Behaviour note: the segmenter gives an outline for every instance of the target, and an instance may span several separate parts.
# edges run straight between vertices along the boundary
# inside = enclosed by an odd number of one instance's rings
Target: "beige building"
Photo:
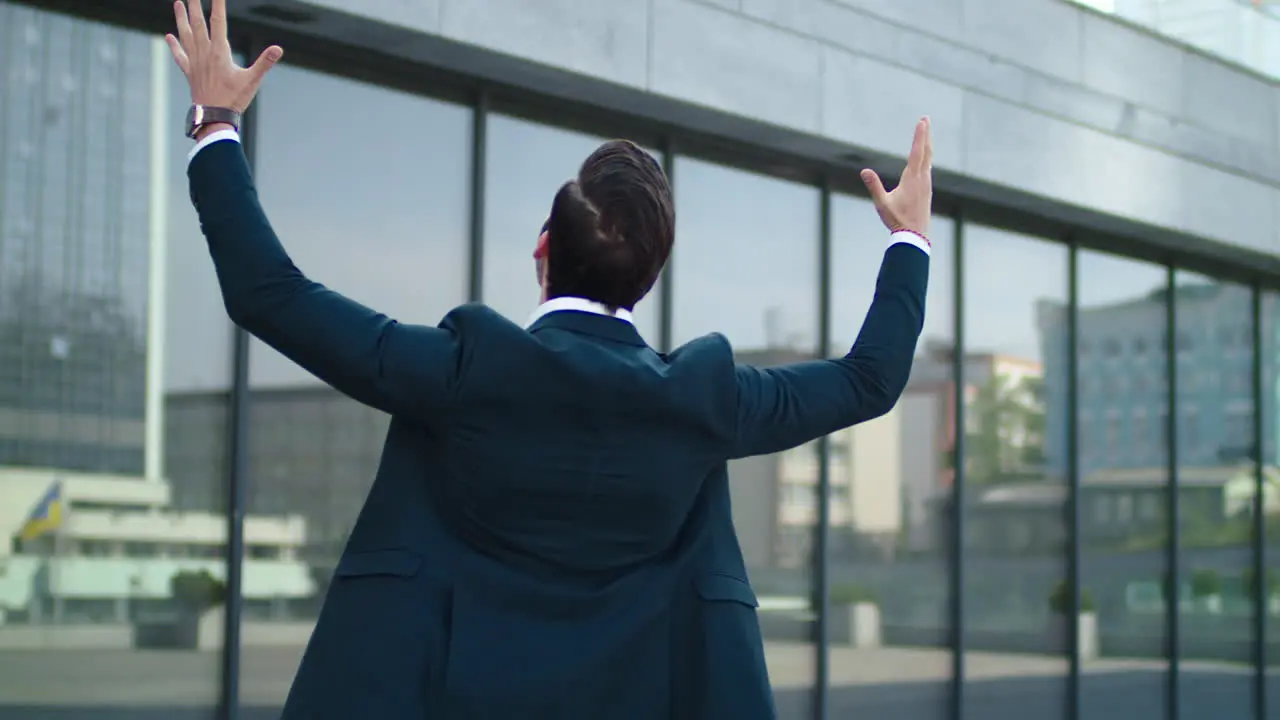
[[[0,565],[0,646],[7,640],[6,627],[33,625],[126,625],[141,613],[163,608],[171,599],[170,581],[177,572],[206,570],[215,578],[224,579],[226,570],[227,519],[225,514],[205,511],[179,511],[172,508],[169,482],[134,477],[49,470],[0,467]],[[298,551],[306,542],[306,522],[299,515],[248,515],[243,519],[247,556],[243,562],[243,592],[246,600],[276,607],[282,615],[288,603],[311,596],[316,588],[307,566],[298,559]],[[55,499],[41,532],[22,537],[34,512],[51,493]]]

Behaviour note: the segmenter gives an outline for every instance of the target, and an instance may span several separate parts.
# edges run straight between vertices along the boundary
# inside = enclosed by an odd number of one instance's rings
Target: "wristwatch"
[[[186,120],[187,129],[185,134],[190,138],[194,138],[203,126],[216,123],[223,123],[231,125],[234,129],[239,130],[242,118],[241,113],[229,108],[193,104],[189,109]]]

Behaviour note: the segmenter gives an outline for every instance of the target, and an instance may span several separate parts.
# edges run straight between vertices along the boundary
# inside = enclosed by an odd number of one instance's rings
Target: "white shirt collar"
[[[615,312],[603,304],[583,298],[563,296],[551,299],[541,304],[530,316],[525,327],[530,327],[545,315],[560,311],[576,311],[602,315],[613,317],[626,322],[634,324],[632,313],[626,309],[620,308]]]

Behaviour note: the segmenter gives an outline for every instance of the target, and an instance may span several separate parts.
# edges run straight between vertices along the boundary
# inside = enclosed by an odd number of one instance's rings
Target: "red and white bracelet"
[[[909,233],[921,239],[927,246],[931,248],[931,240],[923,234],[917,231],[905,228],[899,228],[891,232],[891,234],[902,233]]]

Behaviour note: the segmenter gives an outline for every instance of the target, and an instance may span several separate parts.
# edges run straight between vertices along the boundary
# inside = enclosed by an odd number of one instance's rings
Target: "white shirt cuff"
[[[924,238],[912,232],[902,231],[898,231],[891,234],[889,244],[890,247],[900,243],[905,243],[917,247],[927,255],[931,255],[931,246]]]
[[[188,163],[190,163],[200,151],[212,144],[222,141],[228,141],[240,142],[240,137],[237,130],[232,129],[224,129],[210,134],[199,141],[190,151],[188,157]]]

